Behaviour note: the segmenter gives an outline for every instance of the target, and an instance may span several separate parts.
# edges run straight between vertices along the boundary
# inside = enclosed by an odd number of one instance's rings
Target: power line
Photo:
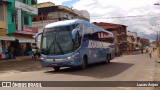
[[[115,17],[104,17],[94,16],[90,16],[91,19],[95,19],[93,18],[98,19],[114,19],[121,18],[119,19],[124,18],[145,18],[147,16],[153,17],[151,16],[155,17],[159,18],[157,16],[159,16],[157,13],[156,16],[155,15],[145,14],[147,15],[139,15],[131,16],[127,16]]]

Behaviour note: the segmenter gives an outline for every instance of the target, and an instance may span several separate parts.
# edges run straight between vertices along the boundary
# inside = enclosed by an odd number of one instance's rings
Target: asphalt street
[[[124,55],[117,57],[109,64],[103,64],[93,65],[89,66],[86,70],[80,70],[76,68],[75,69],[71,68],[64,68],[59,71],[60,72],[56,72],[51,68],[42,68],[39,61],[37,60],[29,60],[10,62],[4,63],[0,63],[0,80],[3,81],[154,81],[155,77],[156,64],[155,59],[149,58],[149,54],[131,53],[133,54]],[[56,90],[98,90],[147,90],[153,90],[156,88],[152,87],[104,87],[55,87],[51,88],[24,88],[22,89],[25,90],[31,90],[29,89],[38,90],[36,89],[43,90],[51,90],[49,89]],[[0,88],[0,90],[3,89],[3,90],[8,89],[10,90],[13,89],[17,90],[22,88]]]

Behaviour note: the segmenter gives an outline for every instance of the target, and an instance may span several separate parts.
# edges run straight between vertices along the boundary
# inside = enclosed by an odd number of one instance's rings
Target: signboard
[[[23,29],[23,31],[27,32],[38,33],[38,28],[28,27],[29,26],[24,26]]]
[[[17,17],[18,21],[17,24],[18,22],[18,31],[21,31],[22,29],[22,14],[21,9],[18,9],[17,13],[18,11],[17,15],[18,13],[18,19]]]
[[[3,29],[0,28],[0,36],[6,36],[7,31]]]
[[[38,12],[38,9],[30,6],[26,4],[22,3],[18,1],[15,1],[15,8],[19,9],[23,9],[22,10],[32,14],[36,14],[37,16]]]
[[[18,30],[13,34],[22,35],[31,35],[32,36],[38,33],[38,28],[29,27],[27,26],[23,26],[23,30],[22,31],[18,31]]]

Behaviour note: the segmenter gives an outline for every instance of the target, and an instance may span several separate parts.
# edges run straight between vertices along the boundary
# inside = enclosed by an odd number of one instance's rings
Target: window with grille
[[[24,19],[24,24],[27,25],[29,24],[29,21],[27,16],[25,16]]]

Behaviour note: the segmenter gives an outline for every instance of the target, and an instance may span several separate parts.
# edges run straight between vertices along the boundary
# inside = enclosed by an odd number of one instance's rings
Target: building
[[[90,22],[90,15],[88,11],[86,10],[78,10],[74,9],[74,11],[78,16],[79,19],[85,20],[89,22]]]
[[[127,26],[119,24],[115,24],[102,22],[96,23],[98,22],[93,22],[94,24],[103,28],[108,31],[112,32],[114,36],[114,41],[116,50],[116,54],[119,55],[123,53],[123,51],[125,51],[127,47],[127,29],[126,31]]]
[[[85,20],[90,21],[88,16],[87,18],[85,17],[82,16],[84,15],[80,15],[79,17],[78,12],[76,12],[72,9],[68,7],[60,5],[56,5],[50,2],[45,2],[47,3],[41,3],[37,4],[38,10],[39,11],[37,16],[34,16],[33,19],[33,27],[39,28],[37,29],[41,31],[42,31],[43,27],[48,24],[51,23],[58,21],[73,19],[81,19]],[[87,11],[81,11],[86,13],[85,14],[87,13],[88,15]]]
[[[0,3],[3,4],[3,8],[0,8],[0,9],[4,9],[2,10],[0,10],[0,13],[3,13],[5,22],[1,23],[0,21],[0,24],[3,24],[3,28],[4,34],[3,34],[4,36],[0,38],[2,41],[2,47],[13,49],[12,52],[13,50],[14,55],[18,56],[21,55],[21,51],[29,47],[30,47],[31,43],[35,42],[34,41],[33,37],[37,32],[38,34],[38,29],[32,27],[32,18],[33,16],[38,14],[38,9],[33,7],[32,6],[32,5],[37,3],[37,0],[2,0]],[[21,47],[22,45],[23,49]]]
[[[137,47],[138,47],[137,34],[136,32],[127,31],[127,50],[132,51],[130,50],[135,50],[136,48]]]
[[[0,0],[0,55],[2,52],[2,42],[4,42],[4,40],[14,40],[14,38],[10,37],[9,37],[5,34],[7,34],[7,5],[11,3],[4,0]],[[1,56],[1,58],[2,58],[2,57]]]
[[[149,42],[150,44],[149,39],[145,38],[144,38],[140,38],[140,42],[143,47],[149,46]]]
[[[41,3],[37,4],[38,11],[38,15],[33,17],[33,27],[38,28],[39,32],[43,32],[42,31],[44,27],[45,26],[50,23],[51,23],[64,20],[77,19],[82,19],[88,21],[90,21],[89,16],[90,16],[88,12],[87,14],[87,11],[83,10],[81,11],[75,10],[77,11],[76,13],[73,9],[66,6],[58,5],[56,5],[51,2],[47,2],[45,3]],[[39,39],[37,40],[39,40],[37,44],[38,44],[39,47],[40,41],[40,36]],[[88,15],[87,17],[83,17],[84,15]],[[80,16],[78,13],[80,13],[81,12]],[[35,5],[34,6],[35,8]]]
[[[6,36],[7,30],[7,21],[6,23],[7,19],[6,14],[7,14],[6,10],[7,8],[7,4],[9,4],[9,2],[5,1],[1,0],[3,1],[0,1],[0,36]]]
[[[55,6],[55,4],[51,2],[47,2],[43,3],[39,3],[34,5],[31,5],[36,8],[41,8],[48,7]]]
[[[127,50],[130,51],[134,50],[134,46],[133,41],[134,43],[135,39],[132,35],[127,35]]]
[[[140,46],[141,43],[140,42],[140,37],[137,37],[137,42]]]

